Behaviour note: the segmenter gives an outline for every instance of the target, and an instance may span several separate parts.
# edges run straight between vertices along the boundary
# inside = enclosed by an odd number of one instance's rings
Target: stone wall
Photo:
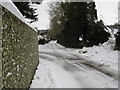
[[[14,15],[7,10],[8,9],[3,8],[2,11],[2,33],[3,31],[2,36],[2,79],[3,87],[6,88],[29,88],[30,85],[37,66],[39,61],[38,52],[38,43],[37,32],[30,27],[19,19]]]
[[[0,89],[1,89],[2,85],[2,31],[0,26]],[[1,16],[2,10],[2,6],[0,6],[0,25],[1,27],[2,25],[2,14]]]

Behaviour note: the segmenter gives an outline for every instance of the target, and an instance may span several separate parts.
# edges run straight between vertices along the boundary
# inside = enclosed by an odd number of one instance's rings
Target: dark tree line
[[[36,10],[38,9],[31,7],[32,4],[41,4],[42,2],[42,0],[39,0],[39,2],[31,2],[28,0],[29,1],[26,0],[26,2],[22,2],[18,1],[19,2],[13,2],[15,5],[17,7],[24,17],[30,20],[30,23],[38,21],[38,16],[37,18],[38,14],[36,14]]]
[[[116,35],[116,48],[114,49],[120,50],[120,24],[116,24],[116,27],[114,27],[118,29],[118,31]],[[114,26],[115,26],[115,25],[114,24]]]
[[[56,3],[51,3],[50,6],[50,16],[51,22],[50,27],[51,31],[49,33],[50,35],[58,40],[58,44],[59,43],[67,47],[72,47],[76,48],[86,46],[98,45],[99,43],[103,43],[109,39],[107,38],[111,35],[105,31],[105,27],[106,28],[102,20],[98,21],[97,18],[97,10],[95,8],[95,2],[58,2]]]

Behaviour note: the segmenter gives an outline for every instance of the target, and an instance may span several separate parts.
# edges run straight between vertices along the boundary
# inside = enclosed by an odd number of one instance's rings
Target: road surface
[[[36,73],[35,78],[31,86],[33,88],[37,87],[38,88],[117,88],[118,86],[118,75],[117,70],[113,70],[108,66],[102,66],[99,62],[95,62],[83,56],[76,52],[72,49],[68,49],[63,47],[56,43],[51,43],[46,45],[40,46],[40,65],[39,63],[38,69]]]

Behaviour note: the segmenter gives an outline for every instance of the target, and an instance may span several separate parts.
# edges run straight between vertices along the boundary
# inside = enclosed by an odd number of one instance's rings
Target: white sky
[[[114,24],[114,23],[118,22],[118,1],[120,0],[93,0],[96,2],[96,6],[98,17],[98,18],[103,20],[105,24],[110,25],[110,24]],[[33,24],[35,28],[36,27],[39,29],[45,29],[49,28],[49,21],[50,23],[49,18],[49,11],[48,13],[49,9],[48,5],[49,1],[52,1],[50,0],[44,0],[41,5],[37,5],[37,13],[39,14],[38,18],[38,22],[33,23],[32,26]]]

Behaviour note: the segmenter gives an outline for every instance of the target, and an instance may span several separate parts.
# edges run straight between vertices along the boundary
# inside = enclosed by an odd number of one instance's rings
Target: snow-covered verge
[[[101,68],[105,67],[108,67],[108,70],[111,70],[112,68],[112,72],[114,69],[116,72],[117,74],[118,72],[117,73],[118,69],[118,51],[116,50],[114,50],[115,43],[115,39],[114,38],[110,38],[108,41],[98,46],[88,47],[89,48],[84,47],[83,49],[79,50],[77,50],[80,54],[85,56],[93,60],[92,61],[92,62],[101,63],[98,65],[103,67]]]
[[[113,44],[109,44],[111,43],[110,40],[109,41],[101,45],[97,46],[95,46],[87,48],[83,48],[82,50],[88,52],[86,53],[81,53],[80,51],[78,52],[86,56],[87,56],[92,59],[101,61],[102,63],[102,60],[107,61],[109,62],[118,64],[118,51],[117,50],[113,50],[114,48],[114,42]]]
[[[40,53],[40,63],[37,70],[32,83],[31,86],[31,88],[118,88],[118,51],[114,51],[113,49],[114,43],[115,43],[113,39],[110,39],[109,41],[99,46],[95,46],[87,48],[79,49],[72,49],[66,48],[60,45],[55,42],[51,42],[48,44],[39,46]]]

